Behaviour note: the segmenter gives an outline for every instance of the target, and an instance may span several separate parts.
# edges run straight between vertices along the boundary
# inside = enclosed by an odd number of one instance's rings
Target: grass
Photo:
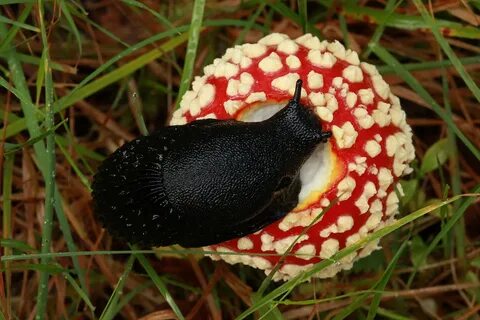
[[[185,57],[185,62],[183,68],[178,95],[180,98],[189,89],[192,78],[194,65],[196,59],[197,51],[203,20],[204,10],[206,0],[195,0],[193,7],[191,21],[188,34],[189,38],[186,52]],[[179,107],[180,99],[177,99],[177,108]]]
[[[3,213],[2,222],[3,226],[2,230],[2,234],[6,238],[12,238],[12,213],[11,206],[12,180],[13,174],[14,158],[10,156],[7,156],[4,161],[3,174],[3,187],[2,191],[3,197],[3,207],[2,205]],[[5,262],[3,265],[4,273],[4,282],[5,290],[4,294],[5,298],[2,304],[2,315],[11,309],[11,296],[12,282],[11,277],[12,275],[11,270],[11,266],[9,262]],[[13,254],[12,248],[5,246],[2,254],[9,255]]]
[[[41,246],[41,253],[49,253],[51,249],[53,222],[53,213],[55,201],[54,194],[56,169],[55,164],[56,160],[55,149],[54,133],[52,132],[46,136],[46,147],[44,160],[45,166],[45,173],[44,177],[45,181],[45,200]],[[50,65],[50,55],[45,23],[44,3],[40,0],[38,8],[38,15],[40,23],[43,50],[42,55],[42,62],[38,70],[37,77],[37,93],[39,93],[44,83],[45,99],[45,120],[44,125],[48,131],[54,127],[54,114],[52,105],[54,98],[52,72]],[[49,273],[45,271],[40,273],[37,295],[37,302],[36,319],[40,320],[45,319],[47,312],[48,297]],[[45,265],[49,263],[50,257],[46,256],[40,260],[40,264]]]
[[[12,1],[0,7],[0,113],[2,140],[0,146],[2,209],[0,284],[0,319],[325,319],[480,319],[480,240],[479,236],[480,150],[479,130],[480,73],[479,42],[480,7],[476,2],[368,1],[359,5],[356,1],[251,1],[222,3],[201,0],[177,2],[123,0],[118,2],[42,1]],[[403,181],[405,196],[397,222],[344,249],[288,282],[276,283],[253,268],[202,259],[201,249],[165,248],[144,251],[112,240],[96,221],[91,209],[90,182],[95,169],[104,157],[128,139],[163,126],[196,75],[231,45],[254,41],[273,30],[297,36],[306,30],[324,39],[341,41],[361,53],[362,59],[376,65],[402,101],[412,127],[417,155],[414,172]],[[383,249],[355,264],[354,268],[330,279],[305,281],[312,275],[335,263],[367,242],[382,238]]]

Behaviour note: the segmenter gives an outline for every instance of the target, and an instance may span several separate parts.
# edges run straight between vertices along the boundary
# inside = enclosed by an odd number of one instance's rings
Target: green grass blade
[[[448,148],[448,142],[446,138],[439,140],[431,145],[426,151],[422,160],[421,167],[420,165],[419,173],[420,177],[424,177],[428,173],[438,169],[440,167],[450,158],[453,156],[453,150]]]
[[[302,26],[302,20],[300,16],[298,15],[284,3],[279,1],[271,1],[273,2],[268,2],[268,4],[271,8],[282,16],[287,18],[291,20],[297,24],[297,25]],[[324,38],[320,31],[315,27],[316,26],[307,20],[309,19],[305,20],[306,28],[308,28],[312,34],[322,39]],[[256,1],[259,3],[263,3],[265,1]]]
[[[282,2],[275,2],[269,3],[269,6],[283,17],[287,18],[292,21],[301,26],[301,19],[299,15],[297,14],[292,10],[287,5]],[[257,1],[258,3],[262,3],[264,1]]]
[[[11,199],[13,180],[14,156],[6,156],[3,165],[3,181],[2,186],[3,202],[2,207],[3,211],[2,224],[3,222],[2,231],[2,235],[9,240],[12,238],[12,203]],[[6,305],[7,310],[3,310],[9,315],[11,314],[11,276],[12,276],[9,262],[2,263],[5,273],[5,283]],[[12,248],[5,246],[2,242],[3,252],[6,255],[12,255]]]
[[[185,319],[170,293],[167,288],[163,280],[161,279],[143,254],[139,253],[135,253],[134,255],[143,267],[149,276],[152,280],[159,291],[165,299],[170,306],[177,317],[181,320]]]
[[[39,136],[41,133],[35,114],[36,114],[35,107],[32,102],[26,82],[26,80],[19,62],[16,58],[16,53],[10,46],[6,53],[7,57],[7,61],[15,87],[13,88],[2,78],[0,78],[0,84],[15,95],[20,101],[25,118],[16,121],[23,121],[25,126],[27,127],[31,136]],[[38,150],[44,149],[44,145],[42,141],[40,141],[33,145]],[[0,23],[0,34],[2,36],[6,33],[6,29],[4,25]],[[42,161],[40,158],[38,161]],[[7,131],[8,133],[8,126]]]
[[[429,13],[423,4],[420,0],[412,0],[420,12],[422,17],[425,21],[438,43],[444,52],[450,60],[459,74],[462,78],[467,86],[476,98],[479,103],[480,101],[480,89],[471,77],[467,72],[462,64],[448,43],[445,39],[441,34],[439,30],[439,24]],[[480,32],[478,28],[475,29]]]
[[[339,26],[342,33],[343,41],[345,48],[350,48],[350,43],[348,27],[345,17],[343,15],[339,15],[338,20],[339,18]]]
[[[334,205],[339,201],[336,199],[330,203],[327,207],[322,210],[318,216],[313,219],[311,223],[302,230],[297,236],[284,253],[279,261],[264,280],[260,286],[256,293],[257,295],[257,301],[261,297],[268,286],[271,282],[275,273],[280,269],[286,256],[290,254],[293,248],[298,241],[300,241],[301,237],[305,235],[330,209]]]
[[[83,290],[69,273],[64,273],[64,277],[75,291],[81,298],[92,312],[92,314],[95,310],[95,307],[91,301],[88,295],[88,293]]]
[[[358,5],[356,1],[350,1],[342,7],[342,13],[349,18],[379,24],[383,24],[387,27],[409,30],[430,30],[430,25],[420,16],[408,15],[393,13],[387,16],[384,9],[377,9],[365,6]],[[480,39],[480,29],[472,26],[465,26],[459,23],[447,20],[437,19],[436,22],[437,26],[444,32],[448,32],[449,36],[471,39]]]
[[[116,306],[112,312],[114,314],[118,314],[121,310],[124,307],[134,298],[143,291],[153,285],[153,283],[149,282],[140,285],[136,287],[125,295],[123,295],[123,298],[118,302]]]
[[[62,267],[57,263],[50,263],[46,264],[30,263],[32,264],[26,263],[18,263],[12,266],[14,270],[19,271],[26,271],[24,270],[37,271],[47,273],[51,275],[56,275],[67,272],[69,271]]]
[[[475,198],[472,197],[467,199],[460,205],[456,211],[435,237],[430,243],[427,249],[424,251],[422,256],[418,257],[418,264],[414,268],[408,279],[407,286],[410,287],[417,272],[419,267],[424,263],[426,259],[430,254],[436,248],[438,244],[442,239],[457,223],[463,216],[468,207],[474,202]],[[478,185],[471,191],[474,193],[480,192],[480,185]]]
[[[83,8],[76,8],[73,6],[69,4],[67,4],[72,14],[76,17],[84,21],[84,22],[93,26],[101,32],[118,43],[127,48],[131,47],[130,46],[129,44],[125,42],[107,29],[103,27],[94,21],[88,18],[88,13],[84,12]]]
[[[18,26],[13,25],[5,36],[0,39],[0,55],[5,50],[4,46],[11,43],[19,30],[20,30],[20,27]],[[20,14],[17,19],[17,22],[23,23],[30,15],[33,5],[32,3],[25,5],[25,7]]]
[[[6,116],[6,120],[7,118],[9,123],[11,121],[16,121],[21,118],[14,114],[15,113],[8,112]],[[0,105],[0,120],[4,120],[5,118],[5,111],[4,106],[6,105]],[[2,80],[5,81],[0,75],[0,83]],[[9,87],[13,89],[15,88]]]
[[[11,92],[16,97],[23,103],[29,105],[29,108],[35,108],[32,102],[28,93],[24,89],[26,88],[22,88],[18,89],[14,87],[11,86],[4,78],[0,76],[0,86],[4,87],[7,91]],[[19,121],[20,119],[16,120]]]
[[[1,256],[0,261],[14,261],[34,259],[39,259],[47,254],[51,259],[58,258],[99,255],[120,255],[143,254],[170,254],[173,252],[170,250],[140,250],[135,249],[131,250],[110,250],[88,251],[80,251],[58,252],[53,252],[46,254],[37,253],[39,254],[18,255]],[[218,251],[205,251],[201,249],[182,249],[176,251],[182,254],[194,254],[203,255],[204,253],[209,254],[214,254]],[[224,254],[229,254],[227,253],[221,253]]]
[[[12,270],[19,271],[19,272],[28,270],[46,273],[50,275],[62,275],[68,282],[74,290],[80,297],[85,303],[88,308],[93,312],[95,308],[88,295],[78,284],[75,280],[71,275],[68,270],[64,268],[58,263],[51,263],[45,264],[40,264],[18,263],[12,266]]]
[[[63,200],[58,188],[55,188],[55,194],[54,192],[55,202],[55,208],[56,216],[58,220],[61,231],[62,231],[63,237],[67,245],[68,250],[72,252],[76,252],[77,248],[75,244],[67,217],[63,208]],[[87,287],[85,277],[85,271],[80,265],[79,261],[76,257],[72,257],[72,262],[76,273],[79,278],[82,289],[87,292]]]
[[[479,161],[480,159],[480,151],[476,147],[459,129],[448,114],[446,112],[433,98],[411,73],[407,71],[395,57],[382,47],[377,45],[372,47],[372,51],[382,60],[393,68],[396,72],[418,95],[430,105],[433,110],[441,119],[445,121],[452,130]]]
[[[320,303],[331,302],[345,299],[346,298],[354,298],[365,294],[386,293],[390,293],[387,291],[381,292],[377,290],[360,290],[356,291],[347,293],[319,299],[319,298],[315,299],[299,300],[292,300],[286,299],[280,302],[280,304],[285,305],[301,305],[301,306],[318,304]]]
[[[382,316],[387,319],[398,320],[412,320],[412,318],[410,317],[406,317],[404,316],[383,308],[378,308],[378,314]]]
[[[383,10],[385,16],[384,20],[380,21],[375,30],[375,31],[370,40],[365,51],[362,55],[363,59],[367,59],[371,52],[371,47],[375,46],[379,41],[384,31],[386,22],[396,9],[403,1],[404,0],[401,0],[396,3],[396,0],[388,0],[384,11]]]
[[[105,307],[100,316],[99,320],[109,320],[114,319],[117,314],[120,310],[117,307],[124,287],[127,279],[133,267],[135,260],[135,256],[131,255],[127,261],[125,267],[124,271],[120,277],[116,285],[114,290],[109,299]]]
[[[44,55],[46,51],[44,50],[40,59],[40,60],[37,71],[36,80],[36,92],[35,101],[38,106],[40,104],[39,103],[43,87],[44,87],[45,73],[45,60],[46,60]]]
[[[250,25],[249,21],[247,21],[236,19],[217,19],[213,20],[209,19],[205,19],[203,25],[206,27],[218,27],[233,26],[237,27],[246,28]],[[265,34],[269,33],[269,29],[266,27],[257,23],[253,23],[251,27],[264,33]],[[265,3],[260,3],[263,4]]]
[[[78,167],[74,160],[65,148],[59,142],[55,136],[55,141],[61,151],[74,171],[75,173],[79,178],[82,183],[87,189],[87,190],[91,191],[90,184],[88,179],[81,171]]]
[[[97,68],[80,82],[69,94],[58,101],[57,105],[60,105],[56,108],[62,110],[65,108],[64,104],[66,100],[70,99],[69,96],[74,94],[98,76],[111,67],[117,62],[135,52],[147,46],[171,36],[172,36],[178,32],[183,32],[187,30],[187,26],[177,27],[177,30],[170,30],[160,33],[141,41],[134,45],[120,52]],[[186,35],[183,35],[182,42],[178,37],[171,39],[159,47],[158,50],[165,53],[175,48],[187,40]],[[155,59],[161,57],[162,54],[154,50],[148,53],[157,52]],[[141,56],[135,59],[141,59]]]
[[[123,0],[121,1],[131,6],[134,6],[143,9],[147,11],[155,17],[161,23],[168,29],[175,29],[175,26],[166,18],[143,3],[135,0]]]
[[[265,3],[261,3],[256,10],[247,21],[247,25],[244,26],[241,31],[234,44],[237,45],[244,43],[244,40],[247,33],[251,30],[255,23],[255,22],[265,8],[266,4]]]
[[[374,320],[379,308],[380,303],[382,295],[382,293],[391,277],[398,261],[398,260],[403,253],[409,241],[404,241],[393,257],[391,262],[390,262],[381,278],[375,287],[376,292],[371,303],[368,314],[366,320]]]
[[[82,54],[83,50],[81,36],[79,31],[76,25],[70,12],[69,6],[67,1],[60,1],[60,7],[69,27],[74,35],[77,43],[77,48],[78,50],[77,57],[82,57]]]
[[[456,251],[457,255],[460,260],[460,265],[462,268],[465,264],[465,252],[466,248],[465,243],[465,239],[467,239],[465,227],[465,220],[463,215],[454,229]],[[450,170],[453,172],[460,172],[460,166],[458,152],[458,148],[455,133],[447,126],[447,138],[448,144],[447,148],[451,151],[450,160]],[[443,98],[446,111],[449,116],[452,117],[452,107],[450,101],[450,93],[446,69],[442,67],[442,78]],[[453,195],[461,194],[461,174],[451,174],[451,182]],[[455,206],[453,208],[455,212],[459,208]]]
[[[297,0],[298,12],[300,20],[300,24],[304,33],[310,33],[309,28],[307,10],[307,0]]]
[[[125,80],[120,82],[119,88],[116,93],[115,97],[111,105],[111,109],[115,111],[118,107],[122,98],[123,98],[127,87],[128,81]]]
[[[81,146],[75,138],[68,125],[66,121],[68,120],[61,115],[66,138],[62,139],[60,135],[55,135],[55,142],[65,150],[68,148],[69,149],[73,148],[76,151],[74,152],[78,158],[77,162],[80,161],[84,167],[88,174],[93,175],[95,171],[85,157],[84,150],[87,150],[87,153],[95,155],[99,154],[94,151],[90,151],[88,148]],[[77,163],[74,163],[74,168],[77,168],[81,172]],[[103,159],[106,157],[99,155],[99,159]],[[89,184],[88,179],[84,181],[88,186]],[[73,162],[73,157],[70,157],[72,160]]]
[[[47,254],[50,258],[60,258],[84,256],[103,255],[128,255],[136,253],[143,254],[153,254],[160,255],[164,254],[169,255],[173,253],[171,249],[140,250],[134,249],[132,250],[110,250],[88,251],[55,252]],[[185,255],[194,255],[203,256],[206,254],[240,255],[268,256],[280,256],[276,253],[255,253],[257,254],[235,252],[209,251],[201,249],[184,249],[176,248],[174,253]],[[46,255],[39,253],[32,253],[34,254],[23,255],[1,256],[0,261],[13,261],[33,259],[38,259]]]
[[[411,71],[418,71],[436,69],[443,67],[448,67],[452,66],[452,62],[449,60],[443,60],[439,61],[429,61],[417,63],[407,63],[402,65],[406,70]],[[464,65],[478,64],[480,60],[480,56],[475,56],[460,58],[460,62]],[[378,66],[377,68],[381,74],[391,74],[396,72],[394,68],[388,65]],[[376,45],[371,45],[374,46]]]
[[[185,42],[187,38],[187,34],[183,34],[168,41],[159,47],[150,51],[127,63],[105,75],[83,86],[79,85],[77,90],[73,90],[71,93],[59,100],[55,107],[55,113],[63,110],[75,103],[86,98],[104,88],[124,78],[145,65],[158,58]],[[121,58],[117,56],[115,61]],[[94,73],[100,73],[96,72],[101,68],[98,68]]]
[[[131,108],[133,108],[133,116],[142,135],[147,136],[149,133],[143,116],[141,100],[139,96],[138,89],[132,78],[128,82],[129,91],[128,98]]]
[[[356,251],[368,243],[380,238],[429,213],[455,201],[459,200],[463,196],[456,196],[438,203],[432,204],[415,211],[404,217],[396,221],[390,225],[379,230],[369,235],[361,240],[350,246],[345,248],[338,252],[328,260],[324,260],[316,264],[310,269],[297,276],[268,293],[253,306],[248,309],[238,316],[237,320],[245,319],[248,316],[264,306],[269,304],[271,301],[292,290],[300,283],[308,279],[319,271],[352,253]],[[467,195],[472,197],[474,195]],[[473,198],[469,200],[473,201]]]
[[[20,22],[7,18],[2,15],[0,15],[0,22],[13,25],[13,26],[35,32],[40,32],[40,29],[36,27]]]
[[[22,98],[20,101],[21,107],[25,117],[16,122],[22,121],[23,128],[27,128],[30,136],[33,137],[39,136],[42,132],[38,123],[38,113],[36,108],[32,102],[23,70],[17,56],[15,49],[10,44],[6,44],[5,51],[10,72],[16,89],[20,94]],[[77,251],[71,232],[69,225],[62,207],[62,200],[58,190],[55,186],[55,209],[65,241],[69,250],[73,252]],[[32,145],[36,155],[37,165],[45,181],[50,173],[46,170],[47,164],[47,155],[45,145],[41,140]],[[75,270],[80,278],[81,287],[86,291],[86,283],[83,270],[80,265],[77,257],[71,257]],[[7,34],[7,30],[4,24],[0,22],[0,38]]]
[[[199,40],[200,33],[202,26],[205,3],[205,0],[195,0],[193,7],[191,22],[189,30],[189,37],[183,70],[181,78],[180,83],[176,104],[176,108],[178,108],[180,104],[181,99],[190,86],[190,83],[192,79],[193,70],[195,62]]]
[[[44,219],[42,229],[41,253],[46,253],[50,252],[53,223],[54,198],[55,172],[55,147],[54,134],[53,132],[46,136],[46,155],[44,159],[46,175],[44,176],[45,180],[45,194]],[[52,130],[54,126],[54,121],[53,102],[54,96],[52,74],[49,61],[49,47],[46,30],[44,23],[44,4],[42,0],[39,0],[38,7],[39,18],[41,30],[43,49],[44,50],[42,56],[44,60],[43,65],[45,70],[40,74],[44,75],[45,89],[45,109],[46,113],[45,122],[45,126],[48,130]],[[40,272],[40,276],[37,295],[36,318],[38,320],[44,319],[47,313],[48,287],[49,273],[45,272]],[[50,260],[45,256],[40,262],[43,265],[48,264]]]
[[[82,145],[77,144],[73,144],[73,146],[76,152],[80,155],[96,161],[103,161],[105,158],[105,156],[98,153]],[[55,138],[57,143],[57,144],[61,145],[64,149],[72,144],[64,137],[57,134]]]
[[[25,142],[21,144],[16,144],[5,151],[5,155],[9,155],[19,151],[20,150],[29,146],[31,146],[42,140],[52,133],[54,134],[57,129],[64,123],[62,122],[49,129],[42,133],[38,136],[31,138]]]
[[[35,2],[35,0],[2,0],[1,4],[3,5],[12,4],[31,4]]]
[[[374,302],[377,298],[379,304],[382,293],[391,276],[399,258],[402,254],[408,242],[404,241],[399,249],[391,260],[382,276],[372,287],[369,291],[375,291]],[[332,320],[341,320],[347,317],[356,310],[364,305],[365,301],[370,296],[371,292],[367,292],[357,297],[345,308],[338,314]],[[378,308],[378,304],[374,304],[373,301],[370,308],[375,313]]]
[[[24,253],[31,252],[36,252],[36,250],[26,243],[22,241],[10,239],[0,239],[0,246],[2,247],[14,249],[20,251]],[[10,196],[6,193],[5,194],[5,189],[4,192],[4,196],[3,194],[4,200],[3,209],[5,215],[5,207],[5,202],[8,202]],[[7,168],[4,164],[4,190],[5,188],[5,182],[8,182],[5,177],[8,176],[9,172],[10,171],[6,171]],[[6,226],[6,222],[4,222],[4,227]],[[3,219],[7,219],[4,216]],[[4,255],[7,256],[6,252]]]
[[[148,45],[177,33],[187,31],[189,26],[183,26],[173,30],[169,30],[158,34],[142,41],[128,48],[115,56],[98,68],[85,78],[67,95],[61,98],[55,102],[55,111],[58,112],[63,110],[75,103],[95,93],[101,89],[113,83],[135,71],[151,61],[174,49],[188,39],[186,33],[171,39],[162,45],[157,49],[151,51],[135,59],[106,75],[90,83],[89,82],[96,77],[109,68],[116,62],[134,52]],[[29,125],[24,117],[8,124],[6,132],[6,138],[10,137],[24,130]],[[233,19],[221,19],[219,20],[205,21],[205,26],[213,26],[217,27],[226,26],[238,26],[242,27],[247,25],[247,22]],[[260,30],[267,32],[268,30],[256,24],[252,25]],[[36,120],[43,120],[43,115],[37,113]],[[36,108],[32,107],[33,111]],[[6,83],[8,88],[8,81]]]

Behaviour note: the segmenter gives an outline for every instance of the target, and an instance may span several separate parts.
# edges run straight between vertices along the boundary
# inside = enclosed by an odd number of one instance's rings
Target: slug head
[[[289,124],[294,129],[290,132],[292,136],[301,136],[302,141],[310,140],[314,139],[315,143],[326,143],[332,135],[331,131],[322,131],[322,127],[320,119],[314,112],[311,107],[301,103],[302,80],[298,79],[296,82],[295,89],[293,96],[284,109],[277,113],[273,118],[282,116],[286,119],[284,122]]]

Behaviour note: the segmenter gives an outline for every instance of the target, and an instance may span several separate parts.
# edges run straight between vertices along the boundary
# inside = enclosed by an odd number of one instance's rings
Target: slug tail
[[[138,138],[122,146],[103,162],[95,176],[92,186],[93,190],[94,210],[110,233],[131,243],[140,243],[146,245],[160,245],[165,243],[158,243],[159,239],[166,243],[171,236],[171,231],[163,230],[165,223],[162,222],[173,212],[168,201],[163,180],[163,165],[165,141],[156,136],[147,136]],[[162,230],[165,234],[160,236],[157,232]]]

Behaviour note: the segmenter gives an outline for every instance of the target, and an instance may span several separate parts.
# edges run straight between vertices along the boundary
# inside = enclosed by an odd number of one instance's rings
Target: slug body
[[[140,137],[120,147],[102,164],[94,178],[93,191],[95,210],[110,232],[131,242],[159,246],[178,244],[188,247],[197,247],[218,243],[252,233],[281,218],[297,205],[300,188],[299,169],[320,142],[324,142],[332,134],[322,131],[321,123],[312,111],[299,103],[301,84],[299,80],[294,98],[279,112],[265,121],[247,123],[234,120],[220,120],[208,119],[195,121],[185,125],[165,127],[149,136]]]

